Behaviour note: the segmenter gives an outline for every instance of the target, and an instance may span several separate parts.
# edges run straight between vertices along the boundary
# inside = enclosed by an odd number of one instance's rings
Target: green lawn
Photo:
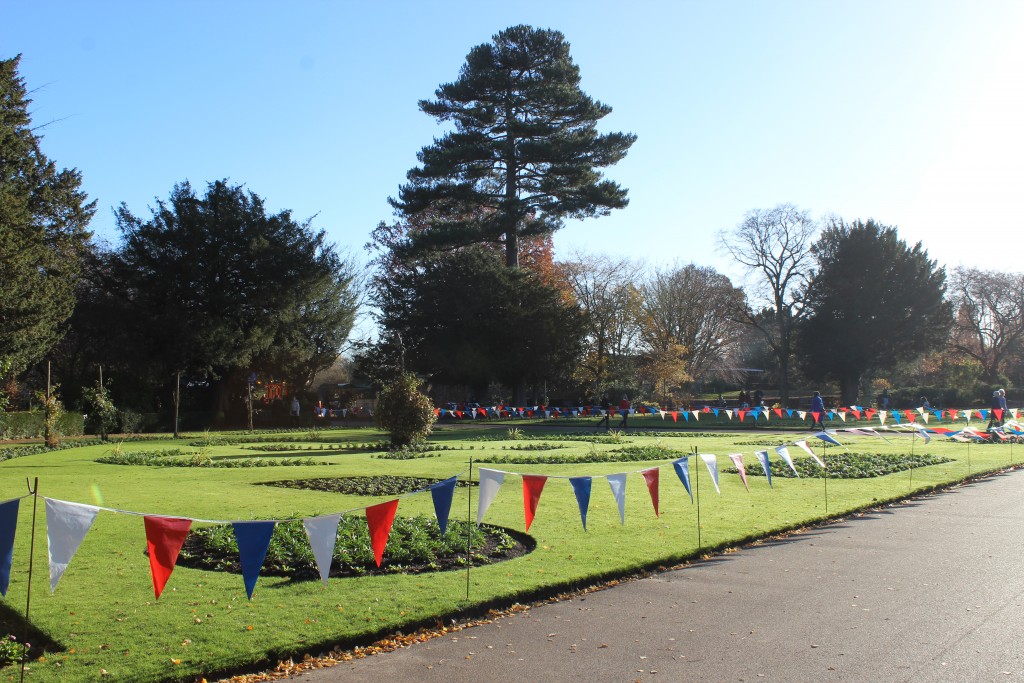
[[[660,518],[655,516],[641,475],[628,476],[625,526],[606,481],[594,479],[587,532],[583,531],[570,485],[566,479],[549,479],[530,532],[538,548],[523,558],[471,570],[470,601],[466,602],[466,572],[331,579],[326,589],[319,583],[262,576],[249,602],[240,576],[177,567],[159,601],[153,599],[142,517],[101,512],[53,595],[49,593],[43,502],[39,502],[31,622],[58,646],[31,664],[30,681],[97,681],[104,669],[112,680],[150,681],[183,680],[321,650],[337,642],[366,642],[381,635],[486,605],[503,604],[648,568],[671,565],[698,554],[696,511],[666,459],[651,462],[482,466],[516,472],[569,476],[632,473],[661,463]],[[506,435],[506,427],[442,428],[430,441],[452,447],[414,460],[384,460],[362,449],[339,449],[339,443],[371,443],[382,439],[380,432],[354,429],[319,433],[312,450],[249,450],[242,444],[206,447],[211,458],[312,458],[330,465],[245,468],[190,468],[99,464],[95,460],[111,453],[111,446],[90,446],[16,458],[0,463],[0,501],[26,493],[25,479],[38,477],[42,496],[140,512],[211,519],[240,519],[299,517],[353,509],[385,500],[256,485],[271,480],[388,474],[441,478],[467,472],[469,458],[543,455],[543,451],[508,450],[514,442],[483,439]],[[823,479],[775,479],[771,490],[763,477],[751,477],[749,494],[735,474],[721,474],[721,495],[716,495],[702,463],[694,459],[691,476],[700,464],[702,548],[711,549],[814,522],[826,516]],[[914,451],[953,458],[951,462],[877,478],[828,480],[829,515],[887,501],[984,471],[1003,468],[1024,457],[1024,446],[959,444],[936,439],[927,445],[917,438]],[[743,452],[748,470],[758,468],[752,452],[769,446],[751,443],[793,440],[796,435],[772,436],[766,433],[628,436],[619,444],[553,440],[552,456],[612,451],[625,445],[662,445],[682,456],[694,448],[719,455],[719,469],[729,466],[728,453]],[[23,500],[9,593],[0,603],[0,619],[11,623],[24,611],[32,499]],[[484,521],[522,530],[524,526],[520,477],[508,475]],[[839,435],[856,452],[910,453],[910,436],[879,439]],[[434,514],[429,493],[401,498],[398,515]],[[457,489],[452,516],[475,516],[477,490]],[[171,439],[122,444],[124,450],[192,449]],[[0,668],[0,680],[16,680],[16,668]],[[647,418],[647,424],[660,426],[661,418]],[[524,435],[539,436],[532,427]]]

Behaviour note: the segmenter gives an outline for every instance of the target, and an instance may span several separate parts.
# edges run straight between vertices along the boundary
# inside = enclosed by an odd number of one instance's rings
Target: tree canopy
[[[946,343],[951,323],[951,306],[945,299],[945,273],[918,243],[912,248],[899,238],[896,229],[872,220],[848,223],[834,220],[811,249],[818,265],[807,295],[809,314],[799,331],[800,352],[810,378],[838,380],[844,405],[856,402],[860,380],[865,374],[914,359]]]
[[[89,247],[90,234],[86,228],[95,210],[95,201],[89,203],[81,187],[81,174],[75,169],[61,169],[41,151],[42,138],[35,131],[28,110],[30,102],[24,80],[18,75],[19,57],[0,61],[0,283],[0,356],[9,358],[12,372],[20,372],[41,359],[63,336],[65,323],[72,314],[81,259]]]
[[[197,196],[188,182],[175,185],[167,201],[159,200],[148,219],[137,218],[123,204],[116,213],[123,241],[101,274],[105,292],[123,303],[126,338],[156,371],[168,376],[177,371],[220,381],[221,388],[242,383],[250,372],[262,372],[302,385],[335,360],[353,325],[358,305],[354,267],[338,255],[322,230],[314,230],[308,221],[296,222],[287,211],[268,215],[262,198],[226,181],[210,182],[204,196]],[[225,393],[220,391],[219,408],[224,411]]]
[[[569,53],[569,45],[561,32],[518,25],[496,34],[491,42],[472,48],[457,80],[438,87],[435,100],[422,100],[419,109],[440,121],[451,122],[455,128],[418,153],[421,165],[412,169],[392,205],[407,218],[431,209],[433,213],[429,228],[412,235],[404,247],[411,253],[471,244],[502,243],[507,266],[519,266],[520,238],[548,234],[561,227],[565,218],[581,218],[604,215],[627,204],[626,191],[597,171],[623,159],[636,135],[621,133],[598,134],[595,124],[611,112],[611,107],[592,99],[579,88],[580,72]]]
[[[542,383],[569,376],[580,354],[583,331],[582,316],[577,307],[566,301],[561,291],[548,285],[532,272],[505,266],[494,253],[476,247],[421,259],[416,266],[388,284],[388,292],[380,298],[382,327],[387,340],[401,336],[407,368],[429,375],[433,381],[453,385],[466,385],[482,392],[492,381],[516,388],[524,382]]]

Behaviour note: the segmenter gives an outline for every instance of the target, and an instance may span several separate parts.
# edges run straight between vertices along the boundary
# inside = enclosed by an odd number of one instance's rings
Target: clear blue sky
[[[313,216],[338,246],[362,258],[362,247],[375,223],[393,218],[386,198],[396,192],[418,151],[443,129],[416,108],[438,85],[455,79],[469,49],[511,24],[525,23],[563,31],[582,73],[584,90],[615,109],[600,126],[640,136],[627,158],[606,174],[630,190],[631,205],[609,217],[573,223],[556,235],[556,253],[563,257],[575,248],[644,258],[654,263],[693,262],[737,274],[714,246],[717,234],[736,225],[747,211],[789,201],[819,216],[828,213],[895,224],[909,242],[921,241],[940,262],[1020,272],[1024,193],[1024,3],[1019,0],[647,2],[606,1],[428,2],[102,1],[7,0],[0,25],[0,57],[24,53],[21,72],[34,92],[34,123],[45,125],[44,151],[62,165],[80,168],[87,193],[100,204],[92,229],[103,239],[117,237],[110,208],[124,202],[138,215],[186,178],[199,188],[219,177],[246,184],[276,210],[290,207],[298,218]]]

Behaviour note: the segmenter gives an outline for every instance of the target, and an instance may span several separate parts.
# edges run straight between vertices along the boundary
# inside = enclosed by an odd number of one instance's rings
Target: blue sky
[[[639,138],[627,158],[606,174],[630,190],[631,205],[608,217],[572,223],[556,235],[557,256],[578,249],[627,255],[662,265],[692,262],[739,275],[714,245],[718,234],[737,225],[748,210],[788,201],[813,212],[896,224],[905,240],[922,243],[939,262],[1018,272],[1024,211],[1024,1],[1002,1],[624,2],[562,0],[498,2],[147,2],[8,0],[0,28],[0,57],[23,53],[21,72],[33,90],[33,122],[45,125],[44,151],[63,166],[76,166],[99,209],[92,228],[101,238],[116,239],[111,208],[123,202],[138,215],[186,178],[200,188],[213,179],[230,178],[263,196],[272,210],[287,208],[326,230],[337,245],[363,259],[362,247],[376,222],[393,219],[386,197],[395,194],[418,150],[443,130],[416,105],[458,74],[468,50],[507,26],[522,23],[563,31],[590,95],[614,107],[600,128],[635,132]]]

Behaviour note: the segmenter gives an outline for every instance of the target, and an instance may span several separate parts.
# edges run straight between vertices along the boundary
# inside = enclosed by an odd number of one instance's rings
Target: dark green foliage
[[[449,519],[447,533],[442,536],[435,521],[424,516],[395,518],[381,568],[376,567],[366,521],[358,517],[343,516],[340,521],[330,576],[355,576],[373,573],[411,573],[456,568],[466,564],[467,533],[470,539],[473,564],[486,564],[502,559],[521,546],[505,530],[487,525],[477,526],[458,519]],[[269,576],[289,576],[298,579],[316,579],[319,574],[302,522],[298,520],[276,524],[261,574]],[[241,573],[237,544],[230,524],[195,529],[189,534],[178,561],[180,565],[204,569]]]
[[[807,298],[810,314],[799,329],[798,342],[806,373],[813,378],[839,381],[843,406],[856,403],[858,386],[862,376],[873,371],[890,368],[944,346],[952,323],[950,304],[945,299],[945,271],[927,256],[920,243],[911,248],[898,237],[896,229],[871,221],[846,224],[839,220],[826,230],[811,249],[818,263],[818,270],[810,285]]]
[[[400,447],[421,442],[431,433],[431,429],[437,417],[430,399],[418,390],[421,382],[413,373],[403,373],[383,388],[379,394],[374,417],[379,427],[389,432],[392,446]]]
[[[336,493],[347,495],[374,496],[393,496],[425,490],[442,480],[416,477],[386,475],[388,476],[324,478],[264,482],[264,485]],[[464,487],[468,485],[467,481],[457,480],[456,487]]]
[[[245,468],[288,466],[319,466],[333,464],[306,458],[283,459],[255,458],[225,458],[213,459],[201,450],[188,452],[177,449],[154,451],[123,452],[118,449],[108,455],[97,459],[99,463],[119,465],[133,465],[167,467]]]
[[[679,458],[686,454],[658,446],[631,446],[609,452],[599,452],[595,451],[585,454],[570,456],[565,455],[533,456],[488,456],[480,457],[477,461],[482,463],[503,464],[569,464],[592,463],[629,462],[645,462]]]
[[[846,453],[834,455],[830,454],[821,456],[828,468],[828,479],[854,479],[878,477],[911,469],[950,462],[949,458],[924,454],[914,455],[888,455],[869,453]],[[824,478],[824,470],[811,458],[794,458],[794,465],[801,477]],[[770,461],[772,477],[796,478],[793,472],[786,463],[772,458]],[[745,468],[748,475],[764,476],[763,469],[757,464]],[[736,474],[736,468],[726,468],[721,471]]]
[[[513,387],[524,381],[537,384],[570,375],[582,349],[583,323],[579,309],[566,301],[562,293],[529,271],[505,267],[494,253],[474,247],[460,251],[422,259],[416,269],[401,272],[385,286],[387,291],[379,300],[385,330],[400,334],[406,345],[405,361],[410,368],[430,375],[432,381],[483,388],[494,381]]]
[[[44,412],[37,410],[25,411],[11,412],[0,414],[0,439],[29,439],[42,437],[44,432]],[[76,412],[63,412],[57,422],[57,431],[64,436],[81,436],[84,432],[84,425],[83,414]]]
[[[421,100],[419,109],[440,121],[451,122],[455,128],[418,153],[421,165],[411,170],[393,205],[406,218],[431,209],[433,220],[428,229],[412,234],[408,247],[411,252],[484,243],[503,243],[508,266],[519,266],[519,237],[548,234],[562,226],[563,219],[604,215],[627,204],[626,191],[597,171],[622,159],[636,138],[631,133],[598,134],[595,124],[612,111],[609,106],[591,99],[579,88],[580,74],[569,53],[569,46],[561,32],[520,25],[505,30],[470,51],[457,81],[439,86],[435,100]]]
[[[97,383],[95,387],[87,387],[82,390],[83,400],[83,409],[87,417],[85,426],[94,434],[100,435],[104,439],[117,426],[119,414],[106,387]]]
[[[357,306],[353,265],[340,258],[322,230],[313,230],[309,221],[297,222],[288,211],[268,215],[262,198],[224,180],[210,183],[204,196],[198,196],[187,182],[175,186],[167,201],[158,200],[148,221],[136,217],[122,204],[116,215],[123,242],[94,276],[123,325],[121,354],[136,353],[138,358],[121,357],[119,362],[152,369],[152,381],[169,396],[176,371],[183,371],[183,386],[213,388],[214,408],[241,422],[244,410],[245,381],[252,370],[300,385],[334,361],[353,324]]]
[[[41,151],[42,138],[33,132],[25,83],[18,73],[20,56],[0,61],[0,356],[10,360],[13,372],[18,373],[41,359],[63,337],[65,321],[72,315],[81,259],[88,249],[90,236],[87,226],[95,210],[95,202],[89,202],[81,189],[81,174],[75,169],[59,169]]]

